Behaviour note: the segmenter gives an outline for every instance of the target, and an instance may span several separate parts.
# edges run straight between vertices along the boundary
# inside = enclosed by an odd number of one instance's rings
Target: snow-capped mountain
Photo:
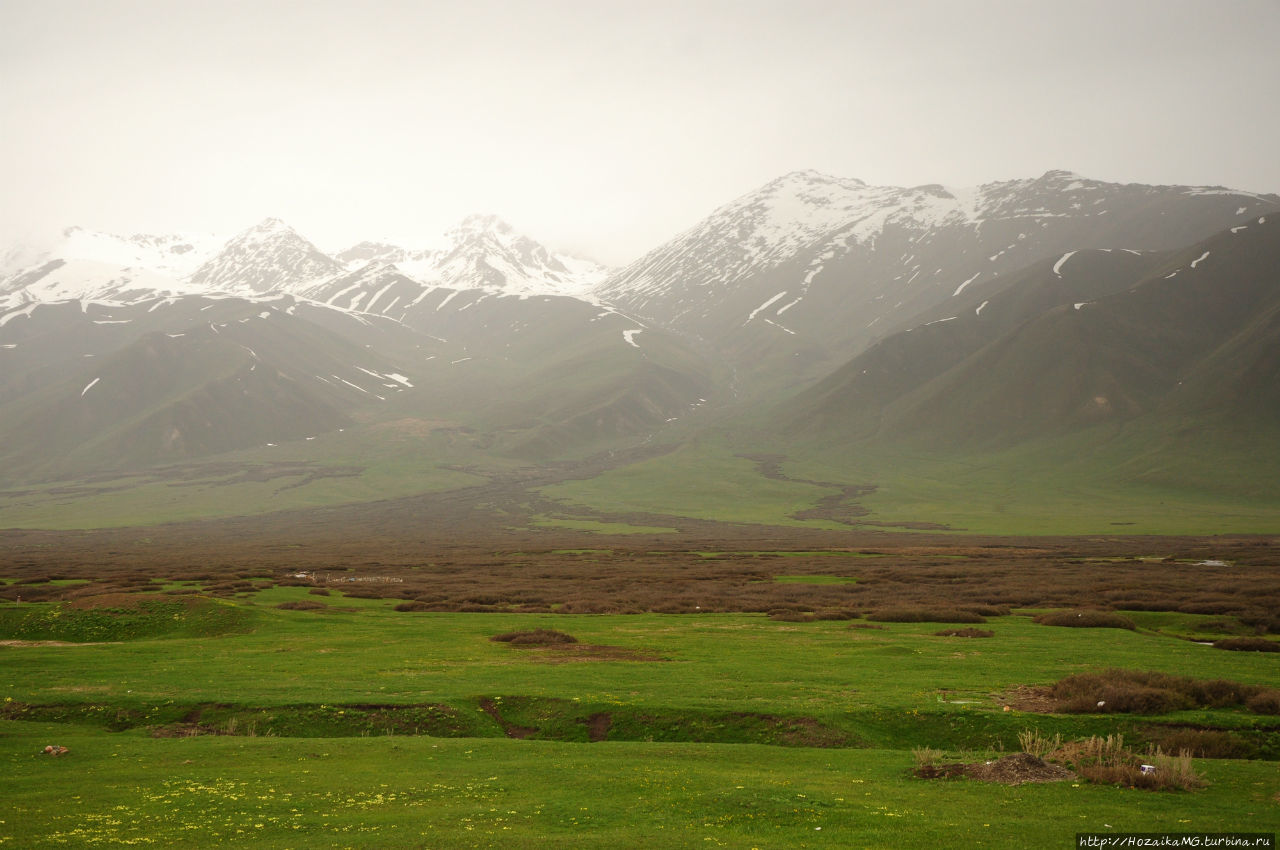
[[[0,256],[0,276],[7,277],[22,269],[40,265],[55,259],[66,261],[88,261],[124,269],[143,269],[174,279],[187,277],[221,246],[222,240],[210,233],[138,234],[123,236],[72,226],[61,232],[57,238],[45,244],[12,246]]]
[[[362,242],[335,255],[353,273],[372,263],[394,264],[400,273],[431,286],[460,290],[480,289],[493,294],[527,295],[585,295],[606,277],[608,270],[592,261],[555,252],[519,233],[508,223],[495,215],[471,215],[446,233],[443,247],[431,249],[409,249],[383,242]]]
[[[863,400],[897,353],[964,331],[975,345],[1043,304],[1073,310],[1121,291],[1133,265],[1159,267],[1165,250],[1185,249],[1215,234],[1246,232],[1280,209],[1280,197],[1217,188],[1110,184],[1063,172],[960,190],[937,186],[879,187],[809,171],[786,175],[718,209],[702,223],[607,278],[600,266],[551,251],[494,216],[469,216],[434,249],[365,241],[331,257],[278,219],[269,219],[222,244],[176,237],[116,237],[71,230],[60,244],[0,281],[0,459],[33,476],[189,457],[315,436],[312,428],[359,427],[389,417],[456,423],[485,446],[538,459],[633,437],[644,440],[730,400],[777,404],[802,383],[831,375],[879,340],[895,338],[871,368],[810,401],[815,421],[845,417],[845,385]],[[907,360],[912,375],[924,375],[962,349],[939,347]],[[132,415],[142,409],[158,412],[141,428]],[[147,380],[128,380],[136,366]]]
[[[518,233],[506,222],[495,216],[471,215],[447,234],[447,245],[435,261],[433,269],[419,272],[424,280],[457,289],[477,288],[516,295],[578,295],[590,290],[604,278],[607,270],[589,261],[555,254],[533,240]],[[418,271],[411,266],[406,268],[411,274]]]
[[[0,272],[0,306],[19,306],[25,303],[80,299],[125,301],[149,293],[172,295],[200,291],[182,281],[218,248],[219,240],[209,234],[139,234],[127,237],[73,227],[62,232],[55,242],[38,246],[16,246],[6,252]]]
[[[432,289],[402,273],[395,264],[379,259],[375,259],[354,270],[326,277],[295,289],[296,293],[305,298],[342,309],[371,313],[388,314],[397,307],[406,308],[427,295]]]
[[[385,243],[363,242],[336,255],[348,261],[348,270],[289,289],[299,296],[343,309],[384,315],[438,334],[442,320],[475,304],[494,299],[564,298],[595,303],[587,293],[605,277],[607,270],[590,261],[554,253],[541,244],[517,232],[497,216],[472,215],[446,234],[446,246],[433,250],[411,250]]]
[[[400,307],[440,288],[457,291],[477,290],[496,295],[584,295],[602,280],[608,271],[591,261],[552,252],[497,217],[473,215],[446,234],[444,247],[414,250],[382,242],[361,242],[331,257],[282,221],[271,217],[222,243],[209,235],[198,238],[183,235],[118,237],[77,228],[68,229],[58,244],[38,251],[14,250],[5,255],[10,268],[0,280],[0,305],[17,306],[35,301],[90,300],[129,301],[158,296],[217,293],[242,295],[290,293],[358,311],[389,310],[396,299],[384,300],[374,297],[392,281],[385,276],[395,273]]]
[[[595,292],[601,300],[661,324],[706,339],[751,369],[783,364],[786,381],[809,376],[835,365],[873,341],[972,287],[998,288],[1016,271],[1046,257],[1086,248],[1157,250],[1179,247],[1280,205],[1280,198],[1218,188],[1110,184],[1055,170],[1033,179],[998,182],[963,191],[930,184],[912,188],[870,186],[862,182],[807,171],[788,174],[718,209],[698,225],[609,277]]]
[[[190,277],[191,283],[208,291],[263,293],[288,290],[311,281],[343,272],[345,268],[338,261],[326,255],[281,220],[269,218],[234,237],[214,256],[201,265]]]

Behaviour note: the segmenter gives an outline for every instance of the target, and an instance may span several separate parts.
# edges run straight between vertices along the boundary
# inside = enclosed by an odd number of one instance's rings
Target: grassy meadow
[[[1100,453],[1090,446],[1096,435],[1088,434],[1027,444],[1006,451],[969,454],[874,444],[856,445],[844,453],[797,443],[780,465],[785,480],[764,477],[757,463],[746,457],[756,444],[709,438],[692,441],[673,453],[614,469],[590,479],[570,481],[544,488],[542,494],[562,502],[617,514],[649,513],[730,522],[828,529],[843,527],[829,519],[796,517],[850,485],[869,485],[875,488],[853,500],[860,510],[851,520],[866,527],[1010,535],[1146,534],[1161,535],[1266,534],[1280,530],[1280,491],[1275,488],[1275,459],[1236,457],[1225,447],[1210,455],[1188,452],[1186,465],[1172,465],[1166,459],[1143,464],[1142,440],[1159,440],[1159,434],[1131,435]]]
[[[1237,708],[1188,708],[1158,716],[1046,714],[1004,709],[1021,686],[1046,684],[1073,673],[1117,666],[1276,687],[1276,653],[1225,652],[1177,635],[1224,629],[1223,617],[1137,611],[1138,629],[1057,628],[1035,624],[1027,612],[987,618],[988,640],[938,637],[938,622],[784,621],[753,613],[627,616],[396,611],[396,600],[313,594],[303,586],[275,586],[210,600],[184,584],[172,603],[100,609],[74,602],[0,603],[0,653],[5,669],[0,726],[0,846],[491,847],[874,847],[1067,846],[1077,830],[1275,830],[1280,824],[1280,720]],[[913,748],[935,747],[954,759],[989,759],[1018,749],[1018,732],[1031,728],[1072,738],[1119,731],[1136,744],[1187,726],[1213,727],[1253,748],[1253,759],[1196,759],[1208,787],[1194,792],[1157,792],[1078,781],[1014,786],[912,777]],[[571,633],[578,645],[522,648],[489,639],[504,632],[539,628]],[[71,753],[54,759],[39,752],[48,744],[67,746]]]

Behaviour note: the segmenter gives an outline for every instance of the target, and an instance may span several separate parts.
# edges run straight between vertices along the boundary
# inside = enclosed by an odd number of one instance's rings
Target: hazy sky
[[[1280,192],[1280,0],[960,0],[945,2],[698,0],[528,0],[524,2],[339,0],[1,0],[0,9],[0,234],[8,242],[24,233],[74,224],[125,233],[182,230],[238,231],[269,215],[280,216],[329,251],[366,237],[424,246],[469,212],[495,212],[535,238],[612,263],[626,262],[687,227],[721,204],[787,171],[810,168],[883,185],[970,185],[1066,168],[1094,178],[1124,182],[1219,184],[1256,191]]]

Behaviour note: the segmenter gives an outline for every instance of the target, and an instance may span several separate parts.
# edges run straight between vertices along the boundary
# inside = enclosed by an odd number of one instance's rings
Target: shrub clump
[[[398,612],[418,612],[432,610],[431,605],[425,602],[415,600],[400,603],[394,606],[394,610]]]
[[[1068,766],[1083,779],[1097,784],[1109,784],[1152,790],[1192,790],[1203,787],[1206,783],[1193,767],[1189,753],[1185,750],[1177,755],[1167,755],[1158,747],[1144,756],[1140,756],[1125,748],[1122,735],[1109,735],[1105,738],[1097,736],[1069,743],[1049,755],[1048,759]]]
[[[566,633],[557,630],[540,628],[533,630],[517,631],[504,633],[492,636],[491,641],[508,643],[513,646],[542,646],[572,644],[578,643],[577,638]]]
[[[1268,689],[1259,692],[1249,697],[1246,701],[1246,706],[1252,713],[1271,715],[1280,715],[1280,690],[1274,689]]]
[[[1223,708],[1243,705],[1258,713],[1271,713],[1251,707],[1251,701],[1256,699],[1263,710],[1269,704],[1262,697],[1268,690],[1261,687],[1225,680],[1199,680],[1155,672],[1113,670],[1096,673],[1076,674],[1063,679],[1049,688],[1049,696],[1057,701],[1056,710],[1068,713],[1121,713],[1156,714],[1192,708]]]
[[[969,627],[964,628],[959,628],[945,629],[935,632],[935,636],[973,638],[989,638],[994,637],[994,631]]]
[[[866,615],[867,620],[883,622],[930,622],[967,624],[972,623],[986,623],[985,617],[971,610],[954,608],[908,607],[879,608]]]
[[[298,601],[288,601],[279,603],[275,606],[277,609],[290,610],[314,610],[328,608],[324,603],[317,602],[310,600],[300,600]]]
[[[859,615],[856,611],[852,611],[843,609],[825,609],[816,612],[815,618],[821,621],[844,621],[857,619]]]
[[[1213,648],[1236,651],[1280,652],[1280,642],[1274,641],[1259,637],[1238,637],[1217,640],[1213,642]]]
[[[1044,613],[1036,616],[1033,621],[1041,625],[1087,628],[1116,628],[1135,630],[1136,626],[1132,620],[1111,611],[1089,610],[1057,611]]]
[[[1247,740],[1228,731],[1186,728],[1169,728],[1153,727],[1145,730],[1144,737],[1166,752],[1185,752],[1193,757],[1219,759],[1257,759],[1260,755],[1258,746]]]

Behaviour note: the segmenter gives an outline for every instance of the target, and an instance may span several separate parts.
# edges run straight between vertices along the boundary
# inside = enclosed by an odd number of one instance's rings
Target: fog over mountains
[[[114,236],[70,228],[53,247],[9,246],[0,283],[0,455],[6,480],[41,480],[190,459],[354,429],[373,433],[380,422],[412,420],[452,428],[496,455],[539,461],[602,448],[688,437],[691,428],[745,421],[788,439],[816,440],[837,450],[865,439],[917,440],[932,446],[1003,446],[1098,424],[1159,415],[1273,417],[1280,370],[1279,197],[1221,188],[1103,183],[1062,171],[968,189],[879,187],[809,171],[785,175],[724,205],[695,226],[618,270],[554,252],[492,216],[469,216],[434,249],[360,241],[330,256],[277,218],[265,220],[228,239],[194,235]]]

